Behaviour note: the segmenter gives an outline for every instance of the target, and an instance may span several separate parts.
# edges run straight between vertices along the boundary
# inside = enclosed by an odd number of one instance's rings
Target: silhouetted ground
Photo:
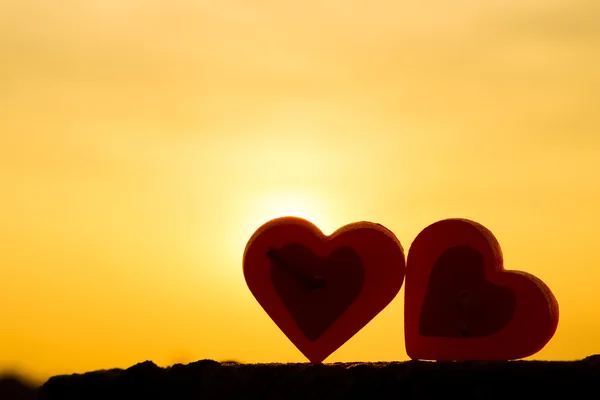
[[[0,377],[0,400],[33,400],[37,398],[37,387],[17,376],[8,374]]]
[[[302,364],[252,364],[220,363],[209,359],[184,365],[179,364],[166,368],[161,368],[148,361],[133,366],[125,370],[117,369],[74,375],[57,376],[49,379],[39,390],[39,398],[43,400],[98,399],[244,399],[249,398],[272,399],[360,399],[390,397],[401,399],[514,399],[518,398],[539,399],[546,398],[583,399],[600,397],[600,354],[580,361],[568,362],[518,361],[508,362],[468,362],[452,363],[446,362],[348,363],[318,365]]]

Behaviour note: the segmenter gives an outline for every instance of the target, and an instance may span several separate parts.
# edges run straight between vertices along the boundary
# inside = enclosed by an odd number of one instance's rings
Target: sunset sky
[[[406,250],[423,227],[446,217],[467,217],[494,231],[504,251],[505,267],[534,273],[551,287],[561,307],[557,335],[534,359],[569,360],[600,352],[600,1],[592,0],[327,1],[139,0],[2,0],[0,14],[0,370],[17,370],[39,379],[58,374],[128,366],[149,359],[162,366],[206,358],[247,362],[294,362],[306,360],[263,311],[246,286],[242,272],[242,254],[248,238],[267,219],[289,214],[307,218],[329,233],[347,223],[364,220],[382,223],[396,234]],[[384,311],[326,361],[371,361],[404,360],[403,291]]]

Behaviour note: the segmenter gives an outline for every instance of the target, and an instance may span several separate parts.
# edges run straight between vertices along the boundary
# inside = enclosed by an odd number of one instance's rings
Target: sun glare
[[[318,200],[317,196],[304,192],[296,192],[291,191],[287,192],[266,193],[257,197],[253,204],[253,209],[250,213],[255,229],[264,223],[275,218],[287,216],[293,216],[303,218],[315,224],[324,231],[328,224],[325,218],[325,212],[322,202]]]
[[[334,229],[331,221],[326,217],[327,215],[323,200],[309,192],[301,191],[275,191],[271,192],[263,192],[253,198],[249,203],[247,211],[245,215],[244,222],[240,221],[240,230],[239,232],[242,237],[238,238],[240,247],[242,250],[251,236],[259,227],[270,220],[280,217],[291,216],[303,218],[315,224],[326,234],[330,234]]]

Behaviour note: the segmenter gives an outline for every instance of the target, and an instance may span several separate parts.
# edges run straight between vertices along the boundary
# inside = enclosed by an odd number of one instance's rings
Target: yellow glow
[[[263,193],[250,203],[254,205],[251,212],[253,225],[259,227],[254,222],[262,221],[261,224],[275,218],[287,216],[294,216],[306,219],[312,222],[318,226],[329,226],[330,224],[317,198],[308,194],[291,191],[285,192]]]
[[[0,369],[14,367],[41,379],[56,374],[126,366],[148,359],[164,365],[175,360],[209,358],[255,362],[304,361],[302,357],[257,304],[245,284],[242,272],[242,251],[253,232],[269,219],[290,214],[308,219],[328,234],[348,223],[365,220],[381,223],[396,234],[406,251],[420,230],[443,217],[468,217],[485,225],[497,236],[505,255],[505,267],[535,273],[552,288],[560,304],[561,321],[555,337],[534,359],[574,359],[600,352],[598,228],[600,224],[600,50],[598,1],[569,0],[501,0],[449,2],[345,1],[246,2],[221,0],[155,2],[104,0],[49,2],[45,0],[10,0],[2,2],[0,23]],[[399,297],[327,361],[404,360],[402,290]]]

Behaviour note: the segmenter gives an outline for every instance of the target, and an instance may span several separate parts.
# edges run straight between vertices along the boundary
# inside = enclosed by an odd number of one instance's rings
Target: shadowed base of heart
[[[530,398],[593,398],[597,396],[597,378],[600,374],[600,354],[580,361],[564,362],[526,361],[498,362],[421,362],[415,361],[387,363],[342,363],[318,365],[304,364],[247,364],[227,363],[205,360],[185,365],[178,364],[167,368],[161,368],[148,361],[124,370],[117,369],[92,372],[86,374],[52,377],[39,389],[39,398],[43,400],[98,399],[133,399],[166,398],[175,400],[192,398],[213,399],[265,398],[276,399],[323,398],[333,399],[391,396],[402,399],[423,398],[497,399]]]

